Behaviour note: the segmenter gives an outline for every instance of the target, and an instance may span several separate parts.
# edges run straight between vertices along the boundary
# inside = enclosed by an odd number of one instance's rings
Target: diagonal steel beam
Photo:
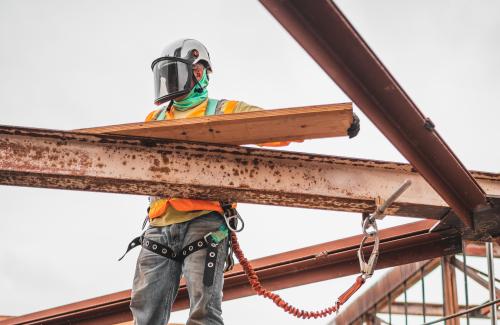
[[[421,316],[423,307],[421,303],[412,302],[408,302],[405,308],[404,303],[398,302],[393,302],[391,305],[391,313],[394,315],[404,315],[406,310],[408,315]],[[443,316],[443,305],[436,303],[425,303],[426,316],[430,316],[439,317]],[[469,314],[469,318],[489,318],[488,316],[473,312]],[[468,309],[476,307],[479,305],[469,305],[468,308],[463,305],[459,305],[458,312],[463,312]],[[378,312],[387,314],[389,311],[388,306],[381,308]],[[500,319],[500,316],[497,316],[497,319]]]
[[[461,261],[457,259],[453,259],[452,261],[453,265],[459,269],[461,271],[466,273],[468,277],[469,277],[482,287],[488,290],[489,290],[490,286],[489,281],[484,278],[480,275],[479,271],[474,268],[470,266],[465,266],[465,264]],[[496,295],[500,297],[500,289],[496,288],[495,287]]]
[[[449,211],[447,205],[409,165],[405,164],[249,148],[228,145],[202,144],[166,140],[105,135],[90,135],[61,131],[0,126],[0,184],[147,195],[158,195],[219,200],[226,199],[250,203],[326,209],[356,212],[371,212],[374,208],[374,201],[377,196],[387,197],[406,179],[412,180],[412,186],[389,210],[389,214],[439,219]],[[475,173],[482,185],[494,194],[500,195],[500,174]]]
[[[258,259],[252,262],[264,286],[272,290],[277,290],[345,276],[355,274],[359,272],[356,252],[362,237],[358,235],[326,243],[303,248]],[[386,229],[380,231],[381,244],[380,249],[381,254],[376,268],[381,268],[424,260],[435,257],[459,252],[461,248],[461,239],[448,233],[428,233],[435,221],[425,220],[405,225]],[[1,321],[0,325],[27,324],[59,324],[63,323],[80,324],[113,324],[130,320],[131,316],[128,306],[130,301],[130,289],[121,292],[26,315]],[[224,289],[224,300],[235,299],[256,294],[249,286],[247,278],[238,264],[233,271],[225,274]],[[181,284],[173,309],[178,310],[188,308],[189,302],[185,284]],[[368,254],[371,248],[369,243],[364,252]],[[339,294],[334,292],[331,299],[337,298],[333,295]]]
[[[265,7],[368,117],[453,209],[465,226],[472,228],[472,216],[474,212],[488,206],[485,193],[437,132],[432,122],[427,119],[339,9],[331,0],[260,0]]]

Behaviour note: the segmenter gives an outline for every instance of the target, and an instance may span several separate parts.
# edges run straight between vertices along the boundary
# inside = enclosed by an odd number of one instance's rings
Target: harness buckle
[[[214,232],[211,232],[207,233],[207,234],[203,236],[204,240],[207,244],[211,244],[212,241],[209,241],[208,237],[212,235],[213,233]]]

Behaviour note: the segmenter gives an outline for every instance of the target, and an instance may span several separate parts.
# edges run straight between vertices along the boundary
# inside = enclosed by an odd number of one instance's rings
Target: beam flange
[[[264,286],[272,290],[278,290],[359,273],[356,252],[362,237],[358,235],[330,242],[258,259],[252,262]],[[380,248],[381,252],[377,268],[381,268],[424,260],[435,257],[459,252],[462,246],[460,238],[442,233],[428,233],[435,221],[425,220],[418,222],[385,229],[380,231],[381,244]],[[28,324],[59,324],[67,321],[73,324],[90,324],[98,322],[100,324],[113,324],[130,320],[131,316],[128,306],[130,302],[130,289],[121,292],[14,318],[4,321],[0,321],[0,325]],[[242,269],[238,264],[233,270],[225,275],[223,300],[235,299],[256,294],[250,287]],[[186,285],[182,282],[172,310],[188,309],[189,303]],[[372,248],[372,243],[368,243],[364,252],[367,256]]]
[[[378,196],[387,197],[406,179],[411,179],[412,185],[388,211],[390,215],[409,216],[438,219],[449,211],[447,205],[409,165],[405,164],[251,148],[218,144],[204,144],[157,139],[102,135],[89,135],[63,131],[35,129],[7,126],[0,126],[0,184],[78,190],[219,200],[224,199],[250,203],[358,212],[372,212],[375,206],[374,201]],[[493,194],[500,195],[500,175],[477,172],[477,177]]]

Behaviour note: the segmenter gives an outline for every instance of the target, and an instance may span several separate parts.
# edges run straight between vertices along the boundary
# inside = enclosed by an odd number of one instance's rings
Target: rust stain
[[[156,167],[152,166],[148,169],[153,172],[158,172],[166,174],[169,174],[171,171],[172,170],[168,167]]]

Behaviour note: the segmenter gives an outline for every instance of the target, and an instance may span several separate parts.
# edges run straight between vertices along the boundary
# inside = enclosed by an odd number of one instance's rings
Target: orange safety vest
[[[193,199],[171,198],[162,198],[160,199],[154,200],[150,203],[148,215],[150,219],[158,218],[165,214],[169,205],[170,205],[175,209],[179,211],[201,211],[205,210],[223,213],[223,210],[218,201],[198,200]],[[216,111],[216,114],[232,114],[238,101],[225,101],[220,109]],[[187,118],[205,116],[206,102],[199,105],[193,109],[192,114],[188,115]],[[152,121],[157,119],[164,108],[150,112],[146,118],[146,122]],[[175,119],[172,108],[171,110],[165,112],[165,119]],[[205,104],[205,106],[200,106]]]

